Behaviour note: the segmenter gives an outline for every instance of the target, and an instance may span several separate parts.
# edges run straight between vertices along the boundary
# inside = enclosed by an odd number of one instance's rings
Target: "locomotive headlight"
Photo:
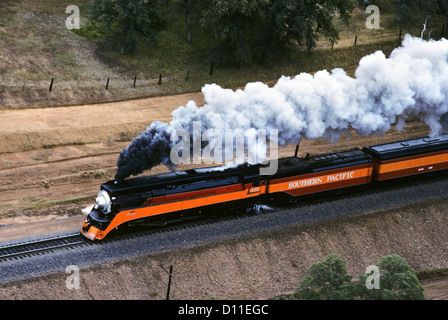
[[[95,200],[95,207],[96,209],[100,209],[104,214],[106,214],[110,213],[111,209],[111,200],[109,194],[104,190],[100,190]]]

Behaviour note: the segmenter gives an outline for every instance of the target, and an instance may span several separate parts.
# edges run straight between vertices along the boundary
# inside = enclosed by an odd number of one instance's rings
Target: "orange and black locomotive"
[[[260,175],[261,164],[253,165],[245,164],[225,169],[209,168],[193,169],[158,175],[126,179],[120,182],[110,181],[103,184],[95,201],[95,205],[87,217],[81,229],[83,235],[92,240],[102,240],[113,230],[126,224],[152,221],[162,223],[192,218],[222,209],[227,210],[246,208],[254,204],[272,201],[286,201],[304,196],[362,186],[372,186],[376,183],[433,172],[437,172],[448,169],[448,134],[432,137],[428,137],[370,146],[359,149],[304,158],[292,157],[278,159],[278,171],[272,175]]]

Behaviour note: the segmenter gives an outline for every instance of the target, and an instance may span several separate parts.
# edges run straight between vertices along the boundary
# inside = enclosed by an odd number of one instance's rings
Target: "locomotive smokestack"
[[[154,122],[121,153],[117,162],[118,169],[115,178],[119,181],[162,163],[168,166],[173,166],[169,158],[171,149],[174,144],[169,140],[172,130],[181,128],[188,131],[192,137],[191,124],[195,121],[201,122],[205,128],[212,128],[219,131],[223,136],[226,129],[240,129],[244,131],[250,129],[278,130],[278,141],[281,146],[298,143],[298,136],[310,139],[322,138],[335,142],[351,128],[361,135],[381,134],[387,132],[398,119],[404,120],[411,115],[419,115],[430,126],[432,136],[440,133],[447,128],[448,96],[448,42],[445,38],[438,41],[427,41],[407,35],[403,40],[402,46],[394,50],[388,58],[380,50],[361,59],[354,78],[349,76],[341,69],[335,69],[330,72],[323,70],[312,74],[302,73],[294,77],[281,77],[273,88],[259,82],[247,84],[244,90],[231,90],[222,88],[215,84],[205,85],[202,89],[206,103],[200,108],[192,101],[172,112],[173,120],[169,123]]]
[[[295,151],[295,152],[294,156],[297,157],[298,155],[299,148],[300,144],[300,141],[299,141],[296,146]]]

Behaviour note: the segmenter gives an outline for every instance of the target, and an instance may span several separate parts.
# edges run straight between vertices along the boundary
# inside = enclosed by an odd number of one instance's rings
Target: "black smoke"
[[[173,165],[169,157],[172,146],[172,142],[170,141],[171,127],[166,123],[155,121],[144,131],[138,137],[133,139],[131,144],[126,148],[121,151],[117,163],[118,169],[115,176],[115,181],[119,182],[132,175],[136,175],[141,173],[145,170],[160,164],[164,164],[171,168]]]

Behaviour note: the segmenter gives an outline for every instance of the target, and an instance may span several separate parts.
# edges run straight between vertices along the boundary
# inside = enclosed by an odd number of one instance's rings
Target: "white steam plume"
[[[192,121],[201,121],[204,130],[213,128],[222,132],[223,137],[225,129],[255,129],[278,129],[278,140],[280,145],[299,142],[302,137],[309,139],[323,138],[334,141],[351,128],[364,135],[385,133],[397,120],[401,127],[404,119],[411,115],[419,115],[430,127],[432,135],[440,134],[446,127],[448,107],[448,40],[427,41],[407,35],[404,39],[401,47],[394,50],[388,58],[380,51],[362,58],[353,78],[349,76],[341,69],[334,69],[331,73],[325,70],[312,74],[302,73],[294,77],[281,77],[273,88],[259,82],[247,84],[244,90],[236,90],[224,89],[215,84],[205,85],[202,89],[206,103],[200,108],[192,101],[172,112],[173,119],[169,124],[153,123],[147,130],[153,134],[145,133],[133,140],[132,144],[121,152],[117,165],[118,169],[116,179],[121,180],[132,174],[151,168],[156,163],[164,163],[169,165],[168,155],[159,153],[170,149],[176,142],[167,142],[166,138],[175,129],[184,129],[189,131],[192,137]],[[159,142],[157,150],[151,148],[151,142],[146,139],[153,137],[158,129],[157,136],[164,136],[168,146],[161,147]],[[135,166],[137,157],[143,161],[137,170],[126,168]]]

